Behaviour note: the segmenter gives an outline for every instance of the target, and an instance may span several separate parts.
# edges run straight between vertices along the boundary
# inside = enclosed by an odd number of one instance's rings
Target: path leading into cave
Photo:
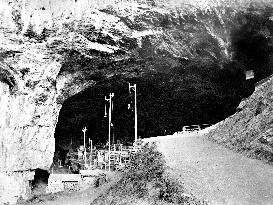
[[[179,177],[189,191],[197,197],[202,199],[206,199],[214,205],[228,204],[229,205],[266,205],[273,204],[273,167],[263,163],[263,162],[245,157],[240,154],[236,153],[210,141],[206,137],[199,134],[190,134],[188,135],[181,135],[166,137],[160,137],[152,139],[152,141],[157,141],[159,150],[165,155],[167,163],[171,168],[171,173]]]

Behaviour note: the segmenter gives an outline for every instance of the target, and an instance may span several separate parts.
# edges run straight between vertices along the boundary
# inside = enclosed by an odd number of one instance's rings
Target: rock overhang
[[[221,64],[232,60],[232,44],[230,36],[233,31],[246,23],[251,2],[245,2],[239,1],[235,4],[224,2],[219,5],[209,1],[204,5],[202,0],[194,5],[181,2],[151,2],[134,2],[129,4],[124,1],[114,4],[110,0],[108,4],[90,4],[90,1],[66,1],[53,3],[49,1],[39,5],[32,1],[24,3],[3,1],[3,6],[0,12],[2,19],[0,44],[1,54],[1,81],[9,85],[10,89],[19,94],[30,96],[35,105],[39,106],[51,101],[61,106],[65,99],[99,82],[117,75],[127,78],[160,73],[170,73],[177,69],[183,60],[209,63],[214,62]],[[254,8],[251,12],[257,14],[263,13],[266,7],[262,6]],[[268,18],[273,13],[268,12]]]
[[[120,61],[125,61],[155,59],[153,60],[163,59],[175,61],[180,58],[195,58],[215,60],[220,59],[230,59],[231,51],[230,52],[229,32],[232,26],[226,24],[234,19],[238,9],[230,11],[224,8],[210,7],[205,11],[195,6],[190,6],[185,4],[175,8],[169,3],[167,7],[162,7],[155,4],[136,4],[131,5],[119,4],[101,5],[97,7],[88,6],[88,1],[66,1],[62,6],[48,2],[38,6],[30,0],[29,4],[23,5],[19,3],[7,6],[10,12],[6,11],[4,27],[6,31],[2,38],[1,46],[3,51],[11,53],[13,58],[20,61],[20,55],[24,54],[31,58],[52,58],[56,61],[62,62],[62,67],[66,67],[72,52],[76,53],[77,60],[73,59],[74,65],[70,72],[84,70],[82,75],[76,75],[74,77],[86,75],[88,71],[105,66]],[[58,75],[64,76],[63,68],[53,71],[53,79]],[[14,65],[16,70],[25,71],[29,69],[26,62],[22,62],[24,68],[18,68]],[[90,62],[92,66],[82,66],[83,62]],[[134,71],[141,66],[132,66]],[[70,74],[67,79],[72,79]],[[34,73],[40,73],[34,69]],[[95,72],[97,77],[99,72]],[[14,34],[9,35],[10,31]]]
[[[30,9],[26,7],[19,10],[14,9],[21,12],[21,18],[16,23],[17,18],[13,17],[12,21],[14,25],[10,27],[19,29],[21,33],[31,38],[31,40],[46,40],[48,47],[54,48],[58,48],[60,53],[62,49],[75,50],[87,57],[92,58],[97,55],[93,51],[100,53],[116,54],[116,51],[125,53],[125,56],[120,55],[116,58],[126,58],[134,53],[138,54],[142,54],[145,48],[141,49],[143,44],[149,44],[154,46],[153,51],[165,51],[175,57],[195,57],[199,55],[190,50],[196,49],[195,45],[186,45],[190,43],[204,43],[197,40],[203,40],[197,36],[206,34],[212,39],[214,38],[222,49],[226,51],[225,55],[229,55],[226,50],[228,45],[228,39],[224,39],[228,31],[225,20],[232,20],[237,10],[228,13],[225,9],[216,9],[212,7],[205,12],[197,7],[192,8],[188,6],[177,9],[163,8],[147,5],[143,7],[139,4],[126,10],[126,5],[118,7],[116,5],[106,6],[102,9],[90,8],[83,8],[83,4],[78,1],[74,4],[68,0],[71,4],[69,9],[72,13],[73,7],[75,12],[70,14],[65,8],[58,13],[51,7],[45,5]],[[31,21],[34,17],[35,11],[39,17],[36,23]],[[217,33],[217,29],[222,29],[223,33]],[[48,13],[42,19],[44,11]],[[64,14],[63,18],[60,18],[59,13]],[[148,52],[149,56],[154,53]],[[151,37],[150,42],[146,40]],[[19,23],[23,24],[18,28]],[[28,17],[32,19],[27,21]],[[188,49],[192,46],[194,49]],[[131,41],[128,45],[128,40]]]

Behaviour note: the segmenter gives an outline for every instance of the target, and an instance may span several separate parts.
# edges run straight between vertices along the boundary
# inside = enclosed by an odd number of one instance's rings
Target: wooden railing
[[[261,80],[255,83],[255,87],[257,87],[267,81],[271,78],[273,77],[273,74],[269,76],[268,77]]]

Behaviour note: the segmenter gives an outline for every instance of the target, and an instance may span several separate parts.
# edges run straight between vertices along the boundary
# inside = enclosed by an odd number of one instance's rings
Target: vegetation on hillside
[[[186,193],[184,188],[179,181],[169,176],[166,170],[167,169],[166,164],[162,155],[156,148],[155,144],[150,145],[146,144],[143,149],[131,158],[131,162],[127,169],[125,170],[124,175],[121,180],[106,193],[95,200],[91,205],[102,205],[106,204],[119,205],[134,204],[138,203],[150,205],[156,204],[160,205],[183,204],[197,205],[206,204],[206,202],[198,200],[193,196]]]
[[[249,157],[257,159],[262,160],[268,163],[273,164],[273,123],[272,90],[273,78],[271,77],[264,83],[257,87],[254,93],[248,98],[243,101],[238,108],[236,113],[228,118],[221,122],[217,128],[211,131],[208,135],[210,139],[231,149],[244,154]]]

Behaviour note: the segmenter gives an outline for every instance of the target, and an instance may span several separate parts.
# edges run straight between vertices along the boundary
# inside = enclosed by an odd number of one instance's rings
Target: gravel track
[[[273,204],[273,167],[266,164],[260,161],[248,158],[223,147],[208,140],[205,136],[197,133],[193,134],[170,136],[154,138],[146,141],[156,141],[158,145],[158,149],[163,153],[170,168],[171,173],[180,179],[188,190],[197,197],[199,198],[208,200],[211,204],[216,205],[228,204],[229,205],[266,205]]]

